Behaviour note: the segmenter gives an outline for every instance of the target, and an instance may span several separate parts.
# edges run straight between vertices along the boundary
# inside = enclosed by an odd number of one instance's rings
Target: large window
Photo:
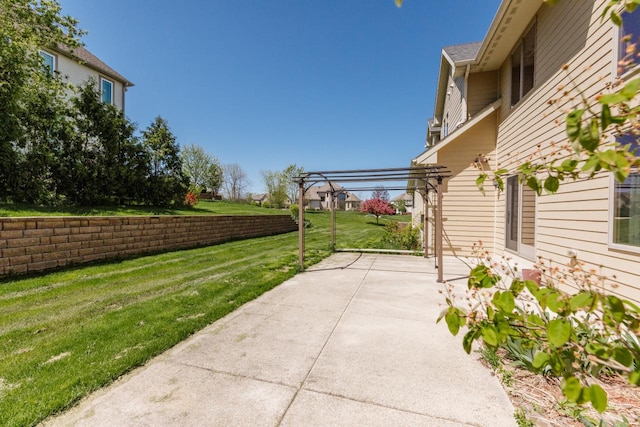
[[[102,102],[110,104],[113,104],[113,82],[103,78],[100,79],[101,93],[101,98]]]
[[[516,47],[511,56],[511,104],[512,106],[519,102],[534,86],[535,52],[536,28],[535,23],[525,34]]]
[[[45,72],[49,73],[49,74],[53,75],[56,69],[55,59],[56,59],[54,55],[48,53],[43,51],[39,51],[39,53],[43,60],[43,65]]]
[[[618,30],[618,52],[617,63],[618,75],[622,75],[639,65],[636,56],[638,50],[637,46],[640,41],[640,6],[632,12],[621,12],[622,24]]]
[[[526,186],[519,183],[517,175],[507,178],[506,217],[506,239],[505,244],[507,248],[527,258],[531,259],[535,259],[535,228],[536,224],[535,213],[536,196],[535,191]]]
[[[618,245],[629,246],[640,248],[640,173],[636,170],[629,174],[625,181],[621,183],[615,180],[613,185],[612,210],[612,229],[611,244]],[[639,153],[640,147],[636,137],[629,135],[625,135],[617,138],[618,142],[624,145],[628,145],[630,150]]]

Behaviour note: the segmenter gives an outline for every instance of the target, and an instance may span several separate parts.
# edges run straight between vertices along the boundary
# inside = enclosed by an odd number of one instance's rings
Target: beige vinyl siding
[[[606,0],[592,2],[561,2],[554,6],[543,6],[537,16],[537,33],[534,89],[512,109],[505,100],[501,108],[497,139],[498,160],[501,167],[513,168],[539,149],[542,156],[550,152],[550,141],[561,143],[566,141],[563,110],[578,106],[577,101],[565,100],[557,105],[549,105],[548,100],[559,97],[558,87],[568,87],[571,81],[561,66],[568,63],[571,76],[588,97],[592,97],[603,90],[606,83],[611,81],[614,68],[612,25],[599,19]],[[591,266],[605,265],[603,272],[613,278],[617,288],[610,291],[640,302],[640,254],[608,248],[609,216],[609,174],[603,173],[594,179],[564,183],[556,195],[543,195],[537,199],[536,255],[560,264],[569,263],[569,250],[577,251],[579,259]],[[496,242],[499,250],[504,247],[504,197],[500,198],[496,216]],[[511,92],[508,59],[500,70],[500,89],[503,95]]]
[[[477,113],[493,102],[498,98],[498,71],[490,71],[492,72],[473,73],[469,75],[468,86],[468,114],[472,117]]]
[[[448,80],[447,93],[445,101],[443,119],[443,124],[441,132],[441,140],[446,137],[444,124],[446,123],[448,132],[449,135],[455,130],[457,125],[462,122],[462,114],[463,110],[462,105],[463,100],[462,97],[464,78],[459,77],[455,78],[449,76]]]
[[[445,181],[443,190],[444,254],[448,255],[467,256],[471,254],[473,244],[482,241],[487,249],[492,249],[494,218],[495,192],[490,182],[486,187],[486,192],[484,196],[477,188],[475,182],[479,174],[478,170],[470,165],[480,153],[486,154],[490,159],[494,159],[496,113],[492,113],[455,141],[438,152],[438,164],[446,166],[452,173],[452,177]]]
[[[122,83],[112,78],[102,74],[63,55],[57,53],[58,63],[58,70],[63,77],[68,79],[69,82],[76,86],[80,86],[86,83],[92,77],[96,82],[96,88],[99,92],[100,77],[105,78],[113,83],[113,97],[114,105],[120,109],[124,109],[124,99],[125,91]]]

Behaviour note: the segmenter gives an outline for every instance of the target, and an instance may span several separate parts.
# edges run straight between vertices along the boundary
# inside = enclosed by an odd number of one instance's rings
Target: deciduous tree
[[[223,166],[223,182],[222,187],[227,198],[233,200],[242,200],[248,184],[248,179],[246,174],[242,169],[240,165],[236,163],[228,164]]]
[[[393,215],[395,212],[394,208],[386,201],[376,197],[368,200],[364,201],[361,207],[361,212],[372,214],[376,216],[376,224],[378,224],[379,218],[382,215]]]

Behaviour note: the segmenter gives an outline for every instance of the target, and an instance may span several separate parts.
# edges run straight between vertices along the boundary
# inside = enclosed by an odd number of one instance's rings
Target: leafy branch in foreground
[[[465,351],[470,354],[474,341],[482,340],[489,348],[505,347],[514,340],[534,354],[532,367],[534,372],[551,374],[562,378],[562,391],[569,401],[581,404],[589,402],[600,414],[607,409],[608,395],[594,378],[602,372],[617,373],[625,377],[634,385],[640,384],[640,308],[632,302],[607,293],[605,276],[593,269],[586,269],[582,262],[577,261],[573,267],[563,268],[540,261],[536,267],[542,273],[541,282],[519,279],[517,270],[503,260],[497,261],[485,250],[476,246],[477,265],[471,270],[466,295],[462,301],[451,284],[446,287],[446,307],[437,321],[444,319],[451,333],[456,336],[463,327],[468,328],[462,340]],[[559,285],[575,287],[579,291],[572,295],[559,289]]]

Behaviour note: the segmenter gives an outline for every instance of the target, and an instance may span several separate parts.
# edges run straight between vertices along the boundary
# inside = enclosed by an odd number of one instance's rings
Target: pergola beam
[[[299,269],[304,271],[304,252],[305,248],[304,225],[304,194],[309,187],[304,187],[310,183],[327,182],[331,188],[330,196],[331,212],[331,247],[335,249],[335,193],[341,193],[347,191],[360,191],[375,190],[380,187],[346,188],[334,189],[333,184],[346,183],[370,182],[411,181],[421,182],[424,186],[425,208],[424,212],[425,218],[424,240],[425,244],[425,258],[427,254],[427,203],[426,199],[430,190],[436,191],[437,195],[434,209],[436,214],[435,221],[436,235],[434,245],[437,258],[438,282],[443,282],[442,201],[442,188],[443,180],[451,176],[451,172],[444,166],[434,166],[399,168],[351,170],[331,171],[312,171],[295,178],[299,186]],[[398,186],[384,189],[399,190],[407,190],[406,186]],[[422,188],[415,187],[415,191],[422,192]]]

